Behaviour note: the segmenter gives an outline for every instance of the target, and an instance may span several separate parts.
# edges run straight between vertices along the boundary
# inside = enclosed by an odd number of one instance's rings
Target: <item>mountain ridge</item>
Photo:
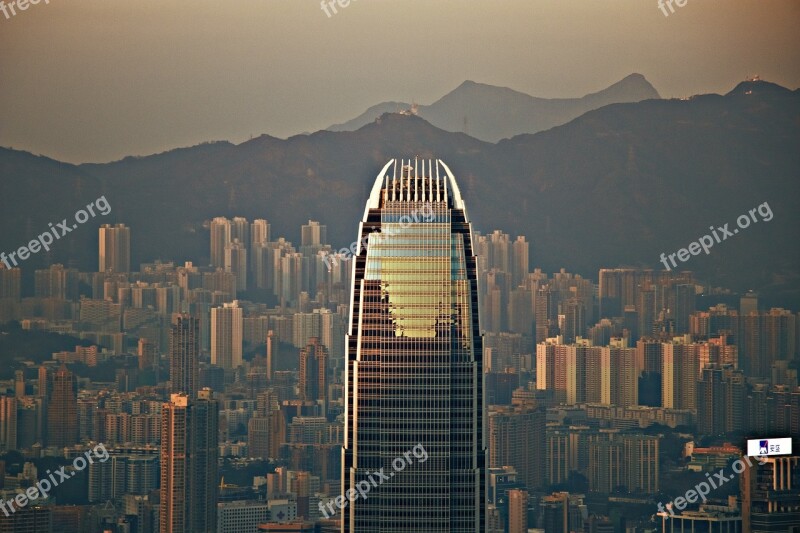
[[[715,285],[800,295],[800,259],[793,230],[800,224],[800,212],[793,206],[799,192],[800,91],[775,90],[764,84],[754,91],[616,104],[595,109],[562,126],[493,143],[439,129],[418,116],[385,114],[354,132],[321,131],[284,140],[263,136],[239,144],[213,143],[105,164],[72,165],[18,151],[0,148],[0,219],[6,231],[0,233],[0,250],[9,251],[25,244],[44,228],[104,194],[113,208],[108,217],[94,219],[55,246],[47,259],[96,269],[97,227],[102,223],[124,222],[132,228],[132,264],[159,258],[208,264],[208,233],[203,224],[215,216],[265,218],[273,224],[272,235],[297,240],[300,225],[312,219],[327,225],[330,243],[339,248],[352,242],[374,175],[392,157],[440,157],[451,167],[458,181],[476,229],[486,233],[496,229],[526,236],[532,244],[532,265],[553,272],[562,267],[595,279],[599,267],[633,266],[660,269],[659,255],[681,249],[707,232],[709,225],[730,222],[766,200],[775,214],[774,221],[760,223],[682,265]],[[40,268],[46,257],[41,254],[26,261],[24,269]]]
[[[642,74],[634,73],[597,92],[587,94],[579,98],[560,98],[552,99],[536,97],[510,88],[466,80],[451,91],[429,105],[413,105],[414,112],[438,128],[451,132],[462,131],[484,141],[494,142],[523,133],[536,133],[565,123],[592,109],[615,103],[642,101],[648,99],[660,99],[660,95]],[[333,125],[326,129],[332,131],[353,131],[374,120],[384,113],[411,109],[412,104],[393,101],[376,104],[355,118],[343,123]]]

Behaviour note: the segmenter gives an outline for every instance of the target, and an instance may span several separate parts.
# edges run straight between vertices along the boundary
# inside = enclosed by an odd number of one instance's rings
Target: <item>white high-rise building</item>
[[[226,272],[232,272],[236,277],[236,287],[237,291],[245,291],[247,288],[247,274],[248,270],[247,255],[247,250],[242,242],[237,238],[225,246],[225,263],[224,267]]]
[[[312,246],[324,244],[327,242],[327,225],[322,225],[318,222],[309,220],[308,224],[302,225],[301,230],[301,246]]]
[[[234,369],[242,364],[243,332],[243,311],[236,300],[230,303],[226,303],[221,307],[211,308],[211,360],[212,364],[228,369]]]
[[[224,217],[215,217],[210,224],[210,264],[215,267],[224,268],[225,264],[225,248],[231,241],[231,221]]]

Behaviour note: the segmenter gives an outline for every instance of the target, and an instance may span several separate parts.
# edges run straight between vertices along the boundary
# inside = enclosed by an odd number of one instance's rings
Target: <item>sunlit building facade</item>
[[[377,177],[359,229],[360,248],[354,262],[349,332],[347,339],[346,404],[346,438],[344,445],[342,495],[382,469],[389,479],[371,488],[368,499],[359,498],[343,509],[342,532],[485,532],[485,461],[482,348],[478,316],[476,260],[472,245],[471,228],[461,194],[449,168],[442,161],[390,161]],[[402,457],[418,445],[422,445],[430,458],[421,463],[412,454],[401,471],[398,467]]]

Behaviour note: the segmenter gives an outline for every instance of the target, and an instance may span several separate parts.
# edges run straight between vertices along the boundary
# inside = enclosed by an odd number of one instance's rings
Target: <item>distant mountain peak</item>
[[[726,96],[748,95],[755,94],[792,94],[791,90],[777,84],[763,80],[759,76],[755,76],[739,83],[736,87],[726,94]]]
[[[614,95],[615,97],[624,99],[631,98],[639,98],[631,101],[639,101],[649,99],[661,99],[660,95],[653,85],[647,80],[645,76],[639,73],[632,73],[607,88],[595,93],[586,95],[586,98],[598,95]]]
[[[510,88],[487,84],[468,79],[430,105],[417,105],[418,115],[434,126],[445,131],[465,133],[483,141],[494,142],[523,133],[536,133],[568,122],[589,111],[614,103],[627,103],[660,98],[659,94],[641,73],[633,73],[603,90],[577,98],[563,98],[551,99],[535,97]],[[409,104],[394,102],[385,102],[371,107],[365,112],[350,121],[328,127],[332,131],[354,131],[372,122],[385,113],[410,108]]]

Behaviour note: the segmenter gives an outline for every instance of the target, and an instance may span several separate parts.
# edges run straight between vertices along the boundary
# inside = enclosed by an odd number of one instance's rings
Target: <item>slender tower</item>
[[[171,395],[170,402],[163,404],[161,415],[161,444],[160,531],[164,533],[213,533],[217,532],[218,466],[218,446],[219,400],[214,399],[212,390],[206,388],[198,391],[196,400],[183,393]]]
[[[366,498],[354,498],[342,510],[342,532],[485,532],[485,426],[483,392],[482,347],[478,314],[476,259],[473,251],[471,228],[459,189],[449,168],[439,160],[390,161],[377,176],[360,225],[360,246],[354,262],[346,366],[346,420],[343,456],[342,495],[347,495],[375,479]],[[423,461],[408,453],[422,445],[428,458]],[[381,469],[386,478],[376,476]]]

